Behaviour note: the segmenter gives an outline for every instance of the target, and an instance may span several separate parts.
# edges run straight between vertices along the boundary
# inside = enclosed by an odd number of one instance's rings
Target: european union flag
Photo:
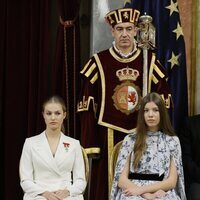
[[[185,50],[185,46],[184,37],[181,25],[177,0],[133,0],[130,2],[127,0],[126,1],[125,7],[132,7],[140,10],[142,16],[145,13],[153,18],[153,23],[156,29],[156,51],[157,57],[165,68],[167,72],[169,77],[168,82],[171,88],[172,96],[174,107],[171,113],[171,117],[172,123],[175,129],[178,133],[181,127],[185,117],[188,116],[188,105],[187,84],[186,61]]]

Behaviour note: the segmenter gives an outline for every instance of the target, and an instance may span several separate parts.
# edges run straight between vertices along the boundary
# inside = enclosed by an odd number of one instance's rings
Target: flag
[[[125,7],[132,7],[140,10],[142,16],[146,13],[146,14],[151,16],[153,19],[153,23],[156,29],[156,51],[157,57],[160,61],[163,66],[166,70],[168,74],[168,83],[171,89],[173,102],[174,106],[170,113],[172,124],[178,135],[184,119],[188,116],[188,105],[187,82],[186,59],[185,50],[185,46],[184,37],[181,25],[179,13],[178,2],[177,0],[134,0],[130,1],[126,0],[125,3]]]

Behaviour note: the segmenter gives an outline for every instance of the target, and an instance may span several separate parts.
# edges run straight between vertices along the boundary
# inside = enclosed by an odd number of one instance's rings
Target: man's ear
[[[137,36],[138,30],[139,32],[139,29],[136,25],[134,28],[134,37]]]
[[[110,27],[111,33],[114,38],[114,33],[115,29],[112,27]]]

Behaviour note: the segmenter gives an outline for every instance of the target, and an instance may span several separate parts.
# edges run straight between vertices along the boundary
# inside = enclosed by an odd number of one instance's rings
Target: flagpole
[[[138,27],[139,27],[137,36],[138,46],[138,47],[142,48],[143,52],[143,86],[142,95],[143,97],[146,96],[149,91],[148,90],[148,49],[154,49],[155,47],[155,28],[151,22],[152,22],[152,17],[148,15],[147,16],[146,13],[140,17]]]
[[[148,85],[148,67],[147,69],[148,65],[148,52],[147,48],[143,48],[143,88],[142,95],[143,97],[147,95],[148,91],[147,93],[148,89],[147,91]]]

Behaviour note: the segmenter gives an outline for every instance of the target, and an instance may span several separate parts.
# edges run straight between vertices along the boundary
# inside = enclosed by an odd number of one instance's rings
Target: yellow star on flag
[[[177,65],[178,67],[179,63],[178,59],[180,56],[180,54],[175,56],[175,55],[172,51],[172,55],[170,59],[170,60],[167,61],[171,63],[171,69],[175,66],[173,65]]]
[[[178,7],[178,2],[174,3],[173,0],[171,0],[171,4],[170,5],[165,7],[166,8],[170,10],[170,17],[173,13],[174,12],[179,12],[178,9],[177,5]]]
[[[177,28],[172,31],[175,33],[176,33],[176,40],[178,40],[178,38],[182,35],[183,35],[182,27],[181,27],[179,23],[177,23]]]

